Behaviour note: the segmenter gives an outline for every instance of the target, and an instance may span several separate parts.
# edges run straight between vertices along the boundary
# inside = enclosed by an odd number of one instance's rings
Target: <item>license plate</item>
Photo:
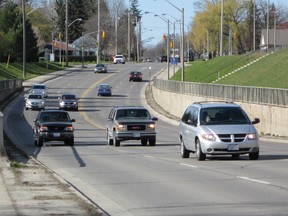
[[[228,145],[228,151],[239,151],[239,145],[237,144],[232,144]]]
[[[140,137],[140,133],[134,133],[133,136],[136,137]]]
[[[53,133],[53,137],[60,137],[60,133]]]

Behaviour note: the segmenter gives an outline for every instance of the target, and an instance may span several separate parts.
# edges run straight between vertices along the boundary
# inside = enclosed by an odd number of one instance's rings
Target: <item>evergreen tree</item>
[[[67,0],[68,4],[68,25],[72,23],[74,20],[78,19],[82,19],[82,22],[80,21],[75,22],[71,25],[68,28],[68,34],[69,42],[73,42],[77,38],[81,37],[83,29],[83,22],[89,18],[94,10],[95,10],[95,7],[88,8],[87,4],[88,5],[93,5],[92,3],[96,0],[81,0],[83,1],[75,0]],[[62,36],[62,40],[65,40],[65,35],[66,29],[65,25],[66,21],[66,0],[56,0],[55,3],[55,10],[57,14],[56,20],[56,24],[58,28],[58,29]]]

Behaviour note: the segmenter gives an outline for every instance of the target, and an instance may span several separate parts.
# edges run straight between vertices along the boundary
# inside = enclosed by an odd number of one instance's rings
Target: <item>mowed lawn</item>
[[[248,55],[242,55],[226,56],[214,58],[207,61],[203,61],[197,60],[188,64],[185,70],[184,80],[188,82],[210,83],[230,85],[253,86],[275,88],[288,88],[288,48],[268,55],[264,52],[259,52]],[[248,64],[262,56],[266,56],[258,61],[234,73],[232,73],[236,69]],[[181,80],[181,68],[172,79],[175,80]],[[216,81],[218,78],[230,73],[231,73],[221,80]]]

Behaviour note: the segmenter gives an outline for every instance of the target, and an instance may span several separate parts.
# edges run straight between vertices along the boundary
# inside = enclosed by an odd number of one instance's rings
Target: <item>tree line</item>
[[[66,42],[66,2],[68,2],[68,18],[67,22],[69,24],[68,38],[68,42],[71,43],[83,35],[89,35],[96,39],[98,27],[98,0],[56,0],[52,1],[46,0],[42,0],[40,5],[35,6],[35,1],[31,0],[26,0],[25,3],[26,22],[25,20],[26,38],[26,46],[27,62],[37,61],[41,51],[43,51],[48,43],[52,44],[53,41],[59,41]],[[141,19],[141,11],[137,8],[139,7],[138,0],[131,0],[128,9],[123,0],[100,0],[100,40],[99,47],[101,55],[114,54],[117,41],[118,52],[124,54],[128,53],[127,31],[128,27],[128,12],[130,17],[131,56],[136,56],[136,35],[135,28],[139,23]],[[8,58],[11,61],[22,61],[23,55],[23,37],[22,0],[0,0],[0,48],[1,52],[0,61],[5,62]],[[115,34],[116,24],[118,29],[117,40]],[[77,22],[73,22],[75,19],[82,20]],[[98,45],[94,43],[94,49]]]
[[[224,54],[229,52],[231,50],[235,53],[244,53],[248,51],[254,51],[254,42],[256,49],[259,49],[262,29],[267,29],[267,21],[270,29],[273,29],[275,24],[277,25],[287,20],[287,8],[283,5],[276,5],[270,0],[271,4],[267,5],[267,0],[223,0],[223,48]],[[219,34],[220,36],[221,12],[221,0],[199,0],[194,3],[194,7],[196,8],[196,13],[191,26],[191,30],[189,33],[189,40],[193,42],[193,46],[196,53],[202,53],[209,52],[215,55],[219,54],[220,41]],[[269,13],[266,12],[268,8]],[[255,42],[254,39],[254,33],[255,35]]]

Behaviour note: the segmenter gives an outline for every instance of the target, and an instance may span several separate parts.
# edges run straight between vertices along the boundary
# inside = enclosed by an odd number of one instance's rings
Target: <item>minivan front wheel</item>
[[[258,160],[259,156],[259,149],[257,152],[249,153],[249,159],[252,160]]]
[[[198,160],[198,161],[202,161],[206,159],[206,154],[203,153],[201,147],[200,141],[201,140],[197,139],[196,144],[196,156]]]

